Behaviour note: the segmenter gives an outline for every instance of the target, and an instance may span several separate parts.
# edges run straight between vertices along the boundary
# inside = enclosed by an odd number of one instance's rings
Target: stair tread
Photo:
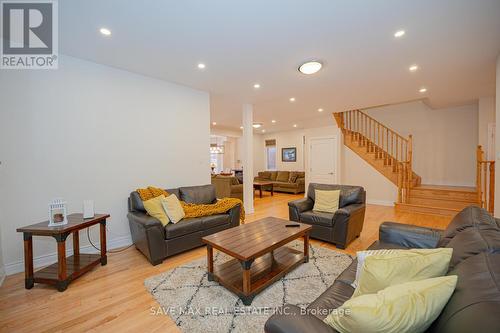
[[[425,205],[414,204],[406,203],[397,203],[397,205],[412,207],[430,209],[443,210],[447,210],[455,212],[459,212],[463,209],[458,209],[446,207],[442,207]]]
[[[425,184],[422,184],[420,185],[413,188],[413,189],[418,190],[422,190],[443,191],[448,191],[463,192],[467,192],[476,193],[477,189],[475,187],[459,186],[436,185]]]

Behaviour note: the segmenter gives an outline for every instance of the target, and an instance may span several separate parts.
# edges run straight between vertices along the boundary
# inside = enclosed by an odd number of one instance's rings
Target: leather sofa
[[[143,253],[150,262],[154,265],[160,264],[167,257],[204,245],[201,240],[202,237],[239,225],[241,208],[240,205],[230,209],[227,213],[197,218],[187,218],[182,220],[175,224],[169,223],[164,227],[159,220],[148,215],[145,210],[141,199],[138,193],[134,190],[128,199],[128,218],[133,242],[138,250]],[[171,189],[166,189],[167,193],[174,194],[181,200],[187,203],[202,204],[207,204],[214,203],[217,199],[214,185],[183,187]]]
[[[270,182],[273,183],[273,190],[279,192],[283,192],[296,194],[305,192],[305,172],[295,171],[265,171],[261,172],[258,172],[258,176],[254,178],[254,181]]]
[[[306,198],[289,202],[289,220],[312,225],[311,237],[335,244],[337,248],[344,249],[349,243],[360,235],[363,227],[366,204],[366,193],[363,187],[346,185],[330,185],[326,184],[310,183],[308,187],[308,192]],[[334,214],[323,212],[313,211],[316,189],[323,190],[340,190],[339,209]]]
[[[379,239],[369,249],[397,249],[451,247],[453,252],[448,275],[458,275],[458,281],[455,291],[440,315],[426,332],[433,333],[479,332],[484,333],[500,332],[500,220],[494,218],[485,210],[474,206],[466,208],[458,214],[444,231],[417,226],[388,222],[384,222],[379,228]],[[265,333],[336,333],[334,329],[323,322],[329,311],[339,307],[352,296],[354,290],[351,284],[355,278],[357,261],[355,259],[352,264],[338,276],[333,285],[307,307],[307,312],[293,305],[285,305],[281,314],[275,314],[265,323]]]
[[[211,183],[215,186],[216,194],[216,198],[222,198],[226,197],[237,198],[243,201],[243,184],[241,184],[237,178],[233,176],[228,176],[216,175],[211,178]]]

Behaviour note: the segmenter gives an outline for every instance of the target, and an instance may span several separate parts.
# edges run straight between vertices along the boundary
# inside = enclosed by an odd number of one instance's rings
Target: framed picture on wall
[[[296,162],[297,155],[296,152],[296,147],[291,147],[289,148],[282,148],[282,162]]]

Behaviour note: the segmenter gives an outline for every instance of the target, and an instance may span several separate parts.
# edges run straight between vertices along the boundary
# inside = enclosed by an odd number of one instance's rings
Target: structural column
[[[253,178],[254,174],[253,165],[253,106],[250,104],[244,104],[242,117],[243,121],[243,190],[244,206],[246,213],[254,213],[254,203]]]

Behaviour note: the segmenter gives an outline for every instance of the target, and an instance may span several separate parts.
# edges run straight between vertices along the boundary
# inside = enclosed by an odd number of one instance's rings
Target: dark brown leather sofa
[[[289,202],[289,217],[291,221],[295,221],[312,225],[311,237],[333,243],[340,249],[345,249],[350,242],[359,236],[362,230],[364,221],[366,203],[366,193],[363,187],[346,185],[333,185],[310,183],[308,189],[307,197],[305,198]],[[316,189],[323,190],[340,190],[339,209],[335,214],[329,213],[313,211]]]
[[[224,214],[220,214],[197,218],[187,218],[182,220],[175,224],[170,223],[163,227],[159,220],[148,215],[145,210],[141,199],[136,191],[130,194],[128,201],[128,218],[133,242],[138,250],[142,252],[153,265],[160,264],[165,258],[196,247],[204,245],[201,240],[202,237],[208,235],[239,225],[241,208],[239,204]],[[166,191],[171,194],[175,194],[179,199],[187,203],[202,204],[207,204],[214,203],[216,199],[215,187],[211,185],[183,187],[173,189],[167,189]]]
[[[472,205],[460,212],[444,231],[404,224],[385,222],[380,226],[379,239],[369,249],[393,249],[449,247],[454,249],[448,273],[448,275],[458,275],[458,282],[454,293],[440,315],[426,332],[433,333],[467,333],[471,332],[492,333],[500,333],[500,220],[494,218],[485,210]],[[355,278],[357,261],[355,260],[346,270],[338,276],[333,285],[308,306],[308,313],[293,305],[285,305],[281,314],[275,314],[265,323],[265,333],[336,333],[334,329],[322,322],[329,311],[340,306],[351,297],[354,291],[351,285]]]

